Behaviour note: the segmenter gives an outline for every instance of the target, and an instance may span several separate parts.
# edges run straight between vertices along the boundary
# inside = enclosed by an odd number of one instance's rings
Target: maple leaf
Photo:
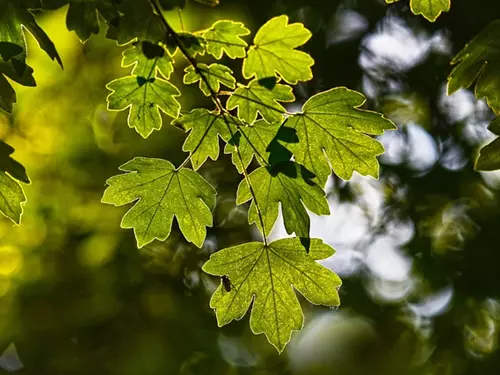
[[[116,79],[107,84],[107,88],[113,92],[107,96],[109,110],[121,111],[129,108],[129,115],[127,120],[129,127],[134,128],[143,138],[147,138],[154,130],[160,129],[162,125],[161,110],[171,117],[177,118],[180,111],[180,103],[174,98],[180,96],[179,90],[169,82],[159,78],[149,78],[130,76]]]
[[[249,174],[248,179],[242,180],[238,187],[236,204],[242,204],[251,200],[248,216],[250,224],[255,223],[263,235],[267,237],[271,231],[278,217],[278,208],[281,202],[281,207],[285,228],[288,234],[295,233],[298,237],[309,238],[310,224],[310,219],[305,207],[319,215],[328,215],[330,211],[323,189],[312,181],[313,175],[301,165],[293,162],[282,162],[270,167],[260,167]]]
[[[221,84],[232,89],[235,88],[236,81],[233,75],[233,71],[229,68],[227,66],[215,63],[210,65],[208,65],[201,63],[197,63],[196,68],[193,66],[188,66],[185,70],[186,73],[183,79],[184,84],[192,84],[199,81],[199,86],[201,90],[206,96],[210,96],[219,92]]]
[[[339,87],[312,96],[302,107],[302,112],[289,117],[285,126],[296,130],[300,143],[285,143],[284,146],[292,152],[296,161],[304,166],[316,175],[317,181],[323,187],[332,169],[341,178],[345,180],[350,179],[354,170],[363,175],[370,175],[378,179],[379,165],[376,157],[384,152],[383,144],[367,135],[380,135],[386,130],[396,129],[395,125],[389,120],[375,112],[364,110],[358,108],[366,102],[364,96],[357,92],[343,87]]]
[[[221,59],[224,53],[232,59],[245,57],[246,53],[246,49],[248,45],[241,37],[250,34],[250,30],[245,27],[243,23],[226,20],[221,20],[216,22],[202,34],[207,44],[206,48],[208,53],[215,57],[217,59]]]
[[[157,71],[161,74],[168,80],[174,69],[174,60],[161,44],[153,44],[147,41],[143,41],[141,42],[136,42],[132,48],[128,49],[123,52],[122,66],[125,67],[133,66],[132,75],[146,77],[155,77]]]
[[[312,34],[300,23],[288,24],[288,18],[285,14],[271,19],[267,22],[259,29],[243,63],[243,76],[248,79],[255,77],[258,79],[272,77],[278,75],[290,84],[295,84],[300,81],[306,81],[312,78],[311,66],[315,63],[310,55],[304,52],[295,49],[308,41]]]
[[[230,110],[237,108],[238,118],[251,124],[257,119],[259,112],[268,123],[283,121],[284,107],[278,102],[291,102],[295,99],[292,88],[287,85],[277,84],[271,89],[261,85],[256,79],[247,86],[240,86],[232,93],[227,102],[227,109]]]
[[[252,304],[250,324],[253,333],[257,334],[264,333],[269,341],[281,353],[291,338],[292,331],[302,329],[304,318],[301,307],[294,290],[299,291],[310,303],[332,307],[340,304],[338,289],[341,285],[341,279],[334,273],[315,261],[331,257],[336,251],[319,239],[311,239],[309,254],[304,250],[298,238],[288,238],[275,241],[268,245],[258,242],[252,242],[224,249],[212,254],[209,260],[203,267],[203,271],[211,275],[228,277],[232,288],[228,292],[221,283],[210,300],[210,305],[215,311],[219,326],[224,326],[234,320],[241,320]]]
[[[201,176],[192,170],[185,168],[178,170],[167,160],[152,158],[137,157],[118,168],[127,173],[111,177],[105,182],[109,185],[104,194],[101,202],[120,206],[134,202],[134,206],[124,215],[121,224],[122,228],[133,228],[139,248],[156,239],[165,240],[170,234],[174,216],[180,229],[187,241],[191,242],[200,248],[203,244],[206,236],[206,226],[212,226],[212,212],[215,206],[216,190]]]

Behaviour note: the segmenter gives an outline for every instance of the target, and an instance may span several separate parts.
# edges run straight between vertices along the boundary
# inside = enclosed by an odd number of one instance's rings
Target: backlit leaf
[[[219,137],[228,142],[231,137],[231,134],[235,134],[237,129],[238,120],[233,117],[204,109],[195,109],[190,112],[182,116],[172,123],[181,125],[186,131],[191,130],[183,145],[183,150],[191,153],[191,162],[195,171],[209,158],[213,160],[217,159],[220,151],[219,146]]]
[[[102,202],[119,206],[134,202],[134,206],[124,215],[121,224],[122,228],[133,228],[136,236],[138,246],[142,247],[155,239],[164,240],[169,236],[174,216],[180,229],[187,241],[194,243],[198,247],[202,246],[206,236],[206,227],[212,225],[212,210],[214,209],[216,192],[210,184],[197,173],[189,169],[183,168],[177,171],[173,164],[166,160],[140,157],[136,157],[119,168],[126,173],[112,177],[106,182],[109,186],[104,193]]]
[[[421,15],[433,23],[439,16],[443,12],[449,11],[450,7],[450,0],[410,0],[410,7],[412,11],[415,15]],[[391,4],[400,0],[386,0],[386,3]]]
[[[310,219],[305,207],[319,215],[326,215],[330,213],[324,190],[312,181],[312,174],[299,164],[292,162],[284,162],[271,167],[261,167],[249,174],[249,182],[245,179],[239,184],[236,203],[241,204],[251,200],[248,216],[250,224],[255,223],[264,236],[268,236],[278,217],[278,208],[281,202],[281,207],[285,228],[288,234],[294,233],[300,238],[309,238]],[[248,183],[252,184],[252,189],[255,194],[255,201],[253,198]],[[262,215],[263,228],[258,214]]]
[[[320,185],[323,187],[332,169],[341,178],[345,180],[350,179],[354,170],[363,175],[370,175],[378,179],[379,165],[376,157],[384,152],[383,144],[367,135],[380,135],[386,130],[396,129],[395,125],[389,120],[375,112],[360,109],[366,100],[362,94],[342,87],[338,87],[312,96],[302,107],[302,112],[289,117],[285,126],[296,130],[300,143],[288,143],[284,145],[293,153],[295,161],[302,164],[315,174]]]
[[[242,173],[244,168],[248,167],[254,157],[262,166],[267,165],[270,154],[268,147],[276,135],[281,124],[270,124],[263,120],[259,120],[250,125],[240,126],[234,140],[229,141],[225,147],[224,153],[228,154],[232,154],[232,161],[239,173]],[[236,150],[239,149],[239,155]]]
[[[232,59],[245,57],[246,53],[246,49],[248,45],[241,37],[250,34],[250,31],[245,27],[243,23],[226,20],[220,20],[213,24],[210,29],[206,30],[203,34],[207,44],[207,52],[212,55],[217,59],[221,59],[224,53]]]
[[[208,66],[208,65],[201,63],[197,63],[196,69],[192,66],[188,66],[185,70],[186,73],[183,80],[184,84],[192,84],[199,81],[199,87],[206,96],[210,96],[213,92],[215,94],[219,92],[221,84],[234,90],[236,81],[233,75],[233,71],[229,68],[227,66],[215,63]]]
[[[147,79],[143,77],[128,76],[122,78],[116,79],[107,84],[107,88],[113,92],[107,98],[109,110],[114,110],[121,111],[129,108],[128,125],[136,130],[143,138],[147,138],[155,129],[159,130],[162,125],[161,110],[171,117],[177,118],[180,110],[180,103],[174,98],[181,95],[179,90],[169,82],[159,78],[151,78]]]
[[[258,81],[254,80],[247,86],[241,86],[236,89],[229,98],[227,102],[227,108],[230,110],[237,108],[239,118],[251,124],[257,119],[258,113],[269,123],[282,121],[285,111],[284,107],[278,102],[290,102],[295,99],[291,86],[279,84],[275,85],[273,89],[269,89],[261,85]]]
[[[275,241],[266,246],[259,242],[251,242],[221,250],[211,255],[210,259],[203,267],[204,272],[217,276],[227,276],[232,286],[229,292],[220,284],[210,300],[210,305],[215,311],[219,326],[224,326],[234,320],[241,320],[251,305],[250,326],[253,333],[257,334],[264,333],[269,341],[281,353],[291,338],[292,332],[303,327],[304,317],[294,289],[301,293],[310,303],[332,307],[340,304],[338,289],[341,285],[341,279],[334,273],[316,262],[316,260],[326,259],[334,254],[335,250],[318,239],[311,239],[309,254],[304,250],[298,238],[289,238]]]
[[[278,75],[288,83],[295,84],[300,81],[306,81],[312,78],[311,66],[315,63],[310,55],[304,52],[295,49],[308,41],[312,34],[300,23],[288,24],[288,17],[284,15],[277,17],[273,18],[267,22],[258,30],[253,43],[243,64],[243,74],[245,78],[249,79],[255,76],[258,79],[270,77]]]
[[[500,112],[500,21],[498,20],[491,23],[467,44],[453,59],[450,63],[456,65],[448,77],[448,95],[452,94],[461,88],[468,88],[475,82],[475,96],[479,99],[485,98],[487,103],[498,116]]]
[[[168,53],[163,46],[157,44],[153,44],[147,41],[143,41],[141,42],[136,42],[133,47],[124,51],[123,55],[122,66],[125,67],[133,66],[132,75],[146,77],[155,77],[157,72],[159,72],[168,80],[174,69],[173,65],[174,61],[172,57]]]
[[[23,204],[27,201],[22,188],[18,181],[28,184],[31,182],[30,181],[23,166],[12,158],[9,156],[14,152],[13,148],[4,142],[0,140],[0,212],[17,224],[19,224],[23,210]]]

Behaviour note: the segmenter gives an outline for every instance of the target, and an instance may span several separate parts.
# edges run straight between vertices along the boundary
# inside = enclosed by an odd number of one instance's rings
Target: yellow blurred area
[[[8,277],[13,275],[21,269],[23,262],[23,258],[21,253],[18,248],[10,245],[0,246],[0,277]]]

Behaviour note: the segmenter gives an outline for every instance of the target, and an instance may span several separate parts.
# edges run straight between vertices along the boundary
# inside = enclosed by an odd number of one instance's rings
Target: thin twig
[[[166,32],[167,36],[171,36],[179,49],[189,63],[194,68],[196,72],[201,78],[208,88],[211,98],[222,115],[232,139],[234,138],[234,134],[226,116],[229,115],[228,111],[225,109],[217,95],[209,83],[207,78],[202,70],[198,68],[197,64],[193,57],[189,54],[179,38],[178,34],[172,28],[162,13],[159,6],[155,0],[149,0],[150,3],[155,12],[157,13]],[[267,239],[266,228],[265,228],[262,214],[256,198],[255,192],[245,168],[242,168],[244,177],[249,187],[258,215],[263,234],[263,240],[266,247],[268,244]],[[233,145],[236,151],[242,165],[243,167],[243,160],[238,145]]]

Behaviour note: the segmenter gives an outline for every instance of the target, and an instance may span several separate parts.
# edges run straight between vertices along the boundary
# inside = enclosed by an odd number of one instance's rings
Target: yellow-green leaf
[[[450,0],[410,0],[410,7],[412,11],[415,15],[421,15],[433,23],[439,16],[443,12],[449,11],[450,7]],[[386,3],[391,4],[400,0],[386,0]]]
[[[129,108],[128,125],[136,130],[143,138],[147,138],[153,131],[161,128],[162,124],[160,109],[170,117],[177,118],[180,111],[180,103],[174,98],[181,95],[179,90],[169,82],[159,78],[151,78],[147,79],[143,77],[128,76],[111,81],[106,87],[113,92],[107,96],[108,110],[114,110],[121,111]]]
[[[246,49],[248,45],[241,37],[250,34],[250,31],[245,27],[243,23],[226,20],[221,20],[216,22],[207,30],[203,34],[207,44],[207,52],[217,59],[221,59],[224,53],[232,59],[245,57],[246,53]]]
[[[370,175],[378,179],[379,165],[376,157],[384,152],[383,144],[367,135],[380,135],[386,130],[396,129],[395,125],[378,113],[360,109],[366,98],[361,94],[343,87],[339,87],[312,96],[302,107],[302,112],[289,117],[286,123],[286,127],[295,129],[300,142],[283,144],[293,153],[295,161],[302,164],[315,174],[320,185],[323,187],[332,169],[341,178],[345,180],[350,179],[354,170],[363,175]]]
[[[282,162],[270,167],[261,167],[249,174],[249,178],[242,181],[239,185],[237,193],[237,204],[242,204],[251,200],[248,216],[250,224],[255,223],[257,227],[264,236],[268,236],[272,229],[278,217],[278,207],[281,206],[285,228],[288,234],[295,233],[298,237],[309,238],[310,220],[306,207],[311,211],[319,215],[326,215],[330,213],[329,207],[323,189],[312,181],[313,175],[301,165],[293,162]],[[248,185],[251,184],[252,190]]]
[[[250,124],[256,121],[259,112],[265,120],[270,123],[282,121],[285,108],[278,102],[292,102],[295,98],[291,87],[287,85],[277,84],[271,89],[261,85],[256,79],[247,86],[240,86],[232,93],[227,102],[227,109],[231,110],[237,108],[238,117],[242,120]]]
[[[172,223],[175,216],[180,229],[187,241],[194,243],[198,247],[202,246],[206,237],[206,228],[213,225],[212,211],[215,206],[216,190],[201,176],[192,170],[185,168],[178,170],[167,160],[151,158],[136,157],[119,168],[126,173],[112,177],[106,181],[109,186],[104,193],[102,202],[119,206],[131,203],[136,203],[124,216],[121,223],[122,228],[133,228],[139,248],[156,239],[164,241],[170,234]]]
[[[268,148],[271,142],[275,137],[281,125],[277,123],[270,124],[263,120],[259,120],[250,125],[243,125],[239,127],[234,139],[227,143],[224,152],[227,154],[232,154],[232,162],[236,167],[239,173],[243,173],[243,169],[247,168],[254,156],[261,166],[269,165],[269,159],[271,151]]]
[[[311,246],[307,254],[297,237],[275,241],[266,246],[259,242],[252,242],[224,249],[212,254],[209,261],[202,268],[208,274],[227,277],[231,286],[229,291],[221,284],[214,293],[209,304],[215,310],[218,326],[224,326],[234,320],[241,320],[252,304],[250,324],[253,333],[257,334],[264,333],[269,341],[281,353],[291,338],[292,331],[300,330],[303,326],[304,318],[301,307],[294,290],[299,291],[310,303],[332,307],[340,304],[338,289],[341,285],[341,279],[334,273],[315,261],[331,257],[336,251],[319,239],[311,239]]]
[[[236,132],[239,121],[233,117],[228,115],[200,108],[183,115],[172,123],[175,125],[181,125],[186,131],[191,130],[183,145],[183,150],[191,153],[190,161],[196,171],[208,158],[215,160],[219,157],[219,136],[227,143]]]
[[[174,69],[173,63],[175,63],[173,59],[162,45],[151,43],[147,41],[143,41],[141,42],[136,42],[132,48],[128,49],[123,52],[122,66],[125,67],[133,66],[132,75],[146,77],[155,77],[157,71],[161,74],[168,80]]]
[[[186,73],[183,79],[184,84],[192,84],[199,81],[199,86],[203,93],[207,96],[218,93],[220,89],[221,84],[232,89],[235,88],[236,81],[233,75],[233,71],[229,68],[227,66],[215,63],[208,66],[208,65],[202,63],[198,63],[195,68],[190,65],[185,70]]]
[[[304,52],[295,49],[308,41],[312,34],[302,23],[298,23],[288,24],[288,18],[285,14],[271,19],[267,22],[258,30],[253,43],[243,64],[243,76],[248,79],[255,77],[258,79],[279,76],[287,82],[294,85],[300,81],[306,81],[312,78],[311,66],[315,63],[310,55]]]

